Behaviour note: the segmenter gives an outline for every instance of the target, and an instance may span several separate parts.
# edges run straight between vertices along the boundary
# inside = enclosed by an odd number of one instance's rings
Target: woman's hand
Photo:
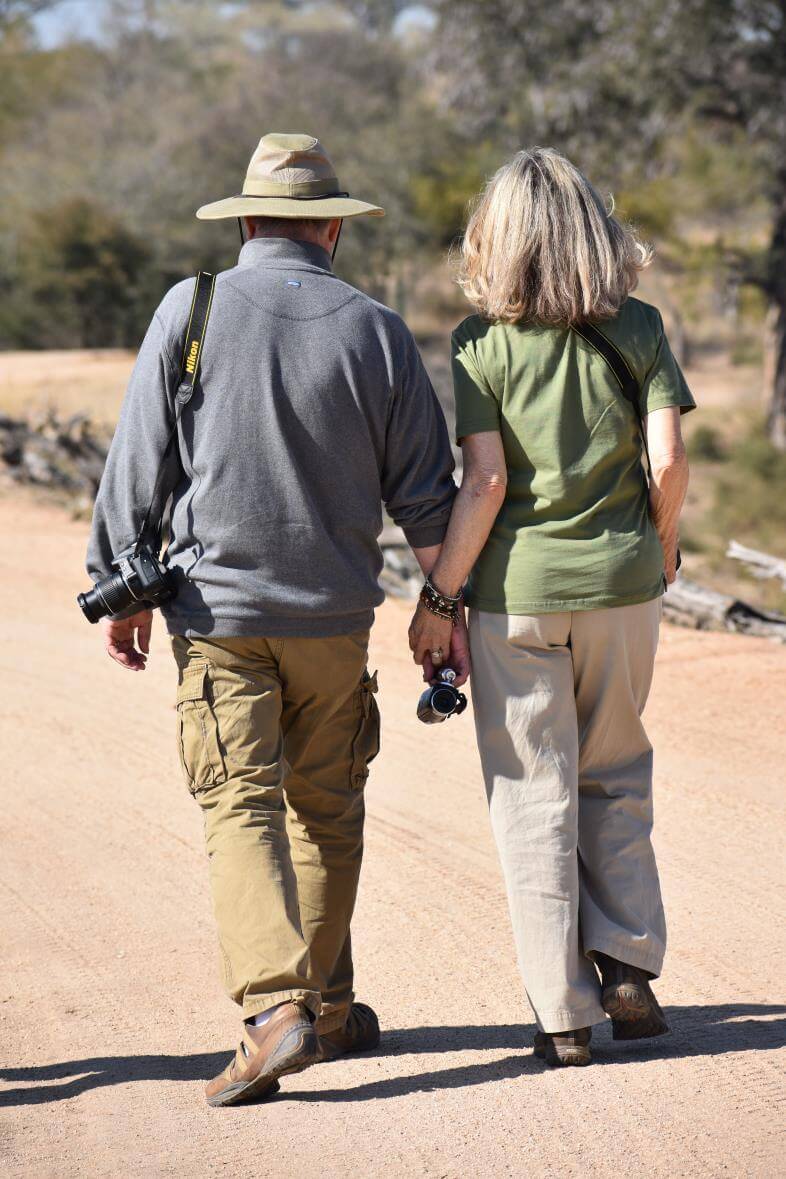
[[[680,513],[688,487],[689,473],[687,457],[681,434],[679,407],[667,407],[652,412],[645,419],[650,456],[651,474],[649,494],[650,514],[662,546],[664,557],[664,573],[668,585],[676,579]]]
[[[424,680],[431,681],[442,666],[449,666],[452,635],[454,628],[452,621],[437,616],[419,602],[409,628],[409,643],[415,662],[424,668]]]

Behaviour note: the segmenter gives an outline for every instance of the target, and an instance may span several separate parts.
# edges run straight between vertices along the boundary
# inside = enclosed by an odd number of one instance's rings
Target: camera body
[[[467,706],[466,696],[455,688],[456,673],[451,668],[445,668],[438,673],[438,683],[430,685],[421,695],[417,708],[417,716],[423,723],[432,724],[441,723],[451,716],[461,714]]]
[[[132,549],[128,550],[113,561],[116,571],[95,583],[90,591],[78,595],[77,602],[88,621],[94,623],[105,617],[118,613],[137,602],[140,609],[153,608],[175,596],[176,590],[173,576],[148,546],[140,546],[137,552]]]

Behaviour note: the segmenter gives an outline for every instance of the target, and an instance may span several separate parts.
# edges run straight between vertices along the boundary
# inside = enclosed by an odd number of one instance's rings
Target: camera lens
[[[446,716],[450,715],[454,711],[456,704],[456,693],[452,688],[446,687],[436,687],[431,698],[431,706],[433,710],[441,715]]]
[[[119,571],[95,583],[93,589],[84,594],[78,595],[77,601],[85,616],[92,623],[96,623],[102,618],[120,611],[130,604],[135,599],[129,592],[123,576]]]
[[[85,593],[80,593],[77,597],[77,603],[88,621],[96,624],[105,613],[100,597],[94,589]]]

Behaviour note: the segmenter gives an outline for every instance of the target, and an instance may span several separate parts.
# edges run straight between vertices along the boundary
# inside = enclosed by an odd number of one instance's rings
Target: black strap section
[[[175,402],[175,418],[158,469],[149,505],[135,542],[134,553],[138,553],[150,523],[150,519],[166,464],[176,439],[179,422],[185,407],[192,397],[198,376],[205,334],[212,304],[215,286],[215,275],[208,272],[199,272],[196,279],[179,373]]]
[[[644,422],[640,406],[640,386],[627,361],[622,353],[611,340],[596,327],[590,323],[573,324],[571,328],[596,350],[604,359],[614,374],[626,399],[631,403],[635,411],[647,464],[647,477],[650,482],[652,467]],[[681,554],[678,547],[676,563],[677,570],[681,567]],[[668,588],[664,577],[664,587]]]
[[[627,361],[622,353],[605,334],[591,323],[572,324],[572,329],[588,343],[605,360],[615,377],[624,396],[634,408],[642,440],[644,453],[646,457],[648,478],[652,472],[645,427],[640,407],[640,386]]]

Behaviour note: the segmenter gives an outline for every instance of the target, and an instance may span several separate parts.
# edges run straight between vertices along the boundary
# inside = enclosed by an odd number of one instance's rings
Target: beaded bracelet
[[[444,611],[438,608],[421,592],[419,599],[420,603],[430,612],[436,616],[448,621],[455,625],[458,620],[458,610],[451,612]]]
[[[455,624],[458,620],[458,604],[462,598],[461,590],[457,596],[452,596],[441,593],[434,585],[430,578],[426,578],[425,582],[420,594],[419,600],[431,613]]]
[[[462,594],[461,588],[456,596],[452,596],[444,593],[436,588],[430,576],[425,579],[425,588],[433,595],[442,601],[455,605],[461,600]]]

